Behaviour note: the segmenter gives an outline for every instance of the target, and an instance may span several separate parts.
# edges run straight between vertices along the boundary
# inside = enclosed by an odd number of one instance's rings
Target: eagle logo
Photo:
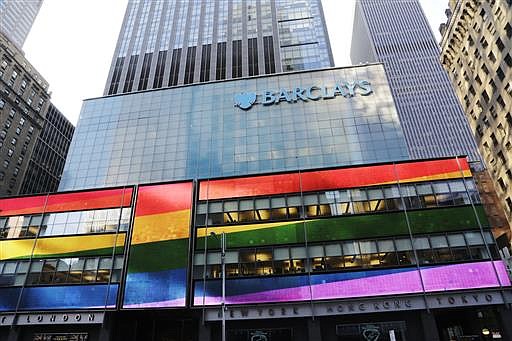
[[[244,110],[246,110],[250,109],[255,102],[257,97],[256,93],[248,92],[243,92],[235,95],[235,106],[236,106]]]

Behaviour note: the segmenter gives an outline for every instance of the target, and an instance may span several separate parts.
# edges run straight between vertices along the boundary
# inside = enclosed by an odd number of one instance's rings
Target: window
[[[237,78],[242,77],[242,41],[240,40],[236,40],[232,42],[232,78]]]
[[[179,70],[181,55],[181,48],[177,49],[174,49],[171,58],[171,63],[168,86],[173,86],[178,84],[178,80]]]
[[[144,56],[143,63],[139,79],[138,90],[143,90],[147,89],[148,82],[149,78],[150,69],[152,57],[152,53],[146,53]]]
[[[164,76],[165,64],[167,55],[167,51],[159,51],[156,68],[154,81],[153,88],[158,88],[162,87]]]
[[[28,133],[31,134],[33,133],[34,129],[33,125],[32,127],[31,125],[28,130]]]
[[[209,81],[210,77],[211,52],[211,44],[202,45],[201,58],[200,80],[202,82]]]
[[[226,271],[227,277],[264,276],[286,275],[309,272],[319,272],[389,267],[410,266],[416,263],[413,248],[417,251],[419,261],[423,264],[439,264],[466,261],[489,259],[489,255],[486,251],[486,242],[490,249],[495,251],[495,242],[490,232],[484,232],[485,242],[480,231],[465,231],[453,233],[442,233],[427,235],[416,235],[412,244],[410,238],[391,238],[356,240],[322,243],[314,243],[308,244],[307,248],[303,245],[282,245],[273,247],[249,248],[243,248],[236,250],[228,250],[225,257]],[[194,279],[203,279],[203,272],[206,271],[206,279],[216,279],[221,278],[221,255],[219,250],[209,250],[206,256],[203,252],[195,252],[193,273]],[[493,259],[499,259],[497,252],[493,252]]]
[[[0,139],[5,139],[5,138],[7,134],[6,130],[1,130],[0,133]]]
[[[12,149],[8,149],[8,156],[11,157],[12,157],[12,156],[14,152]]]
[[[112,78],[111,83],[108,94],[115,94],[117,91],[119,85],[119,81],[121,76],[122,68],[124,64],[124,57],[118,57],[116,61]]]
[[[500,52],[503,51],[503,50],[505,47],[501,39],[499,37],[496,42],[498,49],[499,47]]]
[[[259,75],[258,66],[258,54],[257,39],[255,38],[252,38],[248,39],[248,62],[249,76]]]
[[[346,190],[335,190],[305,193],[301,196],[294,194],[265,197],[218,200],[202,201],[198,203],[196,214],[196,226],[210,226],[221,225],[244,224],[254,222],[306,219],[320,217],[375,213],[387,211],[403,210],[402,198],[408,210],[457,205],[470,205],[470,197],[479,202],[478,196],[473,182],[469,180],[465,181],[469,191],[461,180],[449,180],[447,181],[425,182],[413,184],[405,184],[400,187],[396,186],[379,186]]]
[[[15,286],[22,286],[24,283],[29,264],[29,260],[21,260],[17,261],[0,261],[0,287]]]
[[[16,110],[15,109],[11,109],[9,115],[10,118],[14,118],[15,114],[16,114]]]
[[[86,283],[98,283],[119,282],[123,261],[123,256],[119,255],[114,257],[61,258],[57,259],[43,259],[33,260],[31,263],[26,285],[45,285]]]
[[[8,160],[4,160],[3,162],[3,166],[4,168],[8,168],[9,164],[9,161]]]
[[[0,109],[4,108],[5,105],[5,101],[2,99],[0,99]]]
[[[218,80],[227,78],[226,77],[226,42],[221,42],[217,44],[217,51],[216,72],[216,79]]]
[[[21,165],[23,162],[23,158],[24,157],[20,156],[17,161],[17,165]]]
[[[189,84],[193,82],[194,78],[195,60],[196,52],[196,48],[197,47],[193,46],[192,47],[188,47],[185,68],[184,84]]]
[[[138,55],[132,55],[130,58],[128,69],[123,89],[123,92],[129,92],[132,90],[133,82],[135,77],[135,73],[138,59]]]

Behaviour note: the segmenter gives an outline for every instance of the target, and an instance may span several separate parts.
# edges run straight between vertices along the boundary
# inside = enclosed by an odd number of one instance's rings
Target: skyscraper
[[[320,0],[308,0],[292,1],[288,0],[206,1],[195,0],[191,1],[172,0],[168,1],[135,0],[129,2],[105,87],[104,95],[159,88],[170,86],[250,76],[333,66],[333,60]]]
[[[20,192],[20,194],[46,193],[57,191],[62,174],[67,154],[74,131],[74,126],[51,102],[45,116],[45,121],[40,134],[37,139],[34,150],[30,159],[27,171],[24,177]]]
[[[512,302],[512,289],[506,266],[499,258],[491,224],[487,222],[467,159],[455,157],[411,161],[383,63],[261,74],[260,54],[265,51],[258,47],[258,65],[250,54],[261,40],[249,37],[226,40],[226,64],[235,54],[236,67],[226,66],[226,79],[205,79],[214,72],[211,59],[208,67],[209,46],[180,44],[173,63],[168,52],[158,53],[162,62],[171,59],[167,78],[174,64],[175,86],[163,81],[159,89],[146,89],[161,78],[151,76],[152,52],[136,58],[130,51],[127,73],[122,77],[122,59],[113,58],[123,89],[129,73],[127,92],[85,100],[67,160],[60,193],[0,199],[0,339],[17,340],[71,339],[109,341],[242,341],[403,340],[436,341],[486,333],[502,339],[512,339],[512,312],[505,307]],[[251,18],[249,5],[267,3],[238,1],[199,1],[173,17],[185,31],[183,41],[188,41],[192,27],[203,32],[207,9],[227,4],[217,15],[229,17],[227,32],[249,29],[251,20],[241,24],[232,10],[241,3],[242,20]],[[276,7],[287,3],[288,19],[279,21],[277,11],[271,24],[299,27],[309,19],[303,9],[317,1],[276,1]],[[137,18],[153,32],[162,32],[160,16],[150,17],[158,7],[172,6],[172,2],[138,2]],[[308,55],[297,54],[290,68],[315,68],[323,64],[307,64]],[[283,43],[280,31],[272,38],[274,55],[295,46]],[[152,35],[141,32],[126,41],[131,45]],[[282,71],[283,59],[276,58],[269,71]],[[212,47],[223,43],[213,38]],[[190,6],[187,1],[174,4]]]
[[[454,155],[467,155],[471,161],[481,161],[476,144],[463,112],[451,86],[449,79],[439,61],[440,51],[418,0],[387,1],[369,0],[356,1],[356,7],[351,52],[351,59],[354,64],[369,62],[382,62],[387,74],[411,157],[416,158],[424,158]]]
[[[512,1],[481,2],[470,0],[450,2],[450,16],[447,25],[443,25],[444,33],[441,44],[442,52],[440,59],[448,74],[478,143],[481,152],[507,214],[508,221],[512,224],[512,65]]]
[[[0,0],[0,32],[7,36],[18,48],[22,48],[42,4],[43,0],[18,1],[16,0]]]

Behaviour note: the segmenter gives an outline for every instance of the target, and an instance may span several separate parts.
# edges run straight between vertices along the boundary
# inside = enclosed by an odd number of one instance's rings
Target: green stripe
[[[409,233],[407,223],[404,212],[392,212],[388,213],[348,216],[324,219],[306,220],[308,242],[332,241],[379,237],[386,237],[400,235],[405,235]],[[462,207],[455,207],[431,209],[407,212],[413,233],[423,233],[444,232],[479,228],[471,205]],[[226,235],[228,248],[283,244],[304,243],[304,222],[283,222],[283,226],[230,233]],[[489,226],[482,206],[476,206],[477,213],[484,227]],[[208,248],[219,248],[220,244],[218,238],[208,237]],[[197,238],[196,249],[204,249],[204,237]]]
[[[128,264],[128,273],[150,272],[174,269],[187,267],[188,259],[188,239],[178,239],[176,240],[171,240],[140,244],[136,244],[131,246]]]

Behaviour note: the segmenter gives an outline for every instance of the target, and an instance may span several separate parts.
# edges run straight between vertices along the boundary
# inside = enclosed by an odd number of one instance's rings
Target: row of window
[[[473,180],[452,180],[450,181],[424,182],[413,184],[382,186],[354,189],[325,191],[312,193],[296,194],[267,197],[249,198],[202,202],[197,206],[196,226],[204,226],[221,225],[245,223],[262,221],[294,219],[369,213],[384,211],[394,211],[408,209],[417,209],[469,204],[481,202]],[[465,185],[469,188],[467,192]]]
[[[115,256],[114,258],[110,257],[65,258],[53,259],[44,259],[32,260],[4,261],[0,262],[0,287],[29,285],[68,284],[93,283],[106,283],[110,282],[117,283],[120,281],[121,273],[123,266],[123,256]]]
[[[484,232],[485,242],[480,231],[454,233],[424,236],[415,236],[412,243],[410,238],[399,237],[393,238],[352,241],[304,246],[286,246],[243,249],[232,251],[227,251],[225,257],[226,271],[227,277],[277,275],[310,272],[315,272],[347,270],[370,268],[408,266],[416,264],[414,253],[415,249],[420,264],[431,264],[490,259],[485,243],[489,245],[493,258],[498,258],[492,234],[488,232]],[[217,250],[212,252],[208,252],[205,266],[204,253],[196,253],[194,257],[194,279],[203,279],[203,272],[206,271],[206,278],[219,278],[221,274],[221,253]]]
[[[78,211],[57,213],[4,217],[0,217],[0,239],[6,239],[26,237],[79,234],[113,232],[117,231],[119,226],[119,231],[127,231],[129,224],[131,212],[131,208],[127,208],[99,209],[100,210]]]

